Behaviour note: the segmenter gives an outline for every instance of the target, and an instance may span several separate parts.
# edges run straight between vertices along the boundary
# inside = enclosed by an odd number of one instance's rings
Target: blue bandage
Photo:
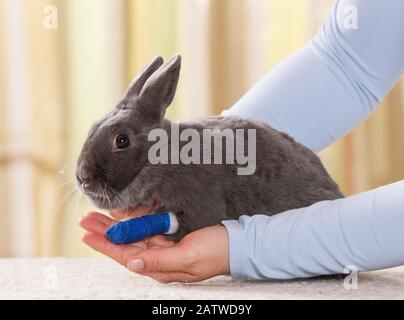
[[[116,244],[126,244],[135,242],[140,241],[146,238],[156,234],[162,234],[167,233],[170,229],[170,216],[169,212],[165,212],[157,214],[149,215],[117,223],[113,225],[107,230],[106,234],[110,241]]]

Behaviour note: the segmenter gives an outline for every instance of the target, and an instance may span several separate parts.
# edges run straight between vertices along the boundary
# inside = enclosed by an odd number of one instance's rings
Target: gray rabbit
[[[163,58],[157,57],[141,71],[130,86],[123,100],[107,115],[92,126],[78,160],[76,176],[80,190],[100,209],[121,209],[138,205],[169,210],[177,215],[179,230],[176,234],[165,237],[177,241],[187,234],[198,229],[219,223],[226,219],[236,219],[243,215],[265,214],[272,215],[289,209],[307,206],[321,200],[329,200],[344,197],[337,185],[330,177],[317,156],[307,148],[294,140],[285,133],[280,132],[257,120],[231,116],[227,117],[218,116],[177,123],[163,118],[166,110],[171,103],[174,97],[180,73],[181,57],[176,55],[163,65]],[[148,136],[154,129],[162,129],[169,134],[165,147],[170,156],[174,154],[170,147],[175,142],[172,137],[173,124],[177,125],[180,134],[186,129],[195,129],[202,137],[204,129],[215,129],[215,135],[228,128],[233,132],[240,129],[254,130],[256,143],[255,166],[254,173],[247,175],[239,174],[239,163],[220,164],[212,160],[212,164],[185,163],[150,163],[149,151],[157,142]],[[248,137],[244,134],[244,151],[247,151]],[[220,147],[225,154],[227,145],[223,143]],[[179,141],[179,147],[186,145],[187,141]],[[230,150],[233,155],[239,151]]]

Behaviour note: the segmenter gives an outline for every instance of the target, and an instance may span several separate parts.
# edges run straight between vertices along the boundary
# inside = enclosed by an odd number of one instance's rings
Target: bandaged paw
[[[110,241],[116,244],[127,244],[143,240],[146,238],[156,234],[173,234],[177,232],[179,227],[178,221],[175,214],[167,211],[162,213],[154,214],[132,219],[114,224],[107,230],[106,235]]]

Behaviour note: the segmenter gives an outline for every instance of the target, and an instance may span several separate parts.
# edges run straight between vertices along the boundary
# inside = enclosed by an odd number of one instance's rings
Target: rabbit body
[[[176,240],[188,233],[201,228],[220,223],[220,221],[228,219],[237,219],[242,215],[266,214],[271,215],[290,209],[308,206],[318,201],[336,199],[343,196],[338,187],[330,177],[319,159],[313,152],[294,140],[286,134],[273,129],[265,124],[255,120],[236,117],[211,117],[178,124],[180,133],[186,129],[196,129],[202,138],[204,128],[219,129],[256,129],[256,171],[250,175],[240,175],[236,172],[240,164],[213,164],[213,158],[211,164],[167,164],[147,165],[136,178],[132,189],[138,196],[136,203],[141,203],[149,207],[153,206],[156,202],[164,208],[176,213],[180,228],[178,234],[167,236]],[[160,125],[169,133],[171,124],[168,120]],[[181,147],[187,142],[179,142]]]
[[[344,197],[338,187],[328,174],[316,154],[284,133],[280,132],[257,120],[238,117],[210,117],[177,123],[163,118],[166,107],[171,103],[178,80],[180,60],[177,55],[161,68],[162,58],[156,58],[149,66],[145,68],[131,86],[122,102],[109,114],[93,126],[83,147],[77,166],[77,178],[80,188],[98,207],[106,209],[120,209],[131,206],[140,205],[168,210],[176,214],[179,222],[179,230],[176,234],[165,236],[171,239],[178,240],[188,233],[201,228],[217,224],[226,219],[236,219],[243,215],[265,214],[271,215],[290,209],[307,206],[322,200],[331,200]],[[248,130],[254,130],[256,146],[255,169],[252,174],[244,175],[238,173],[240,163],[226,164],[215,164],[212,153],[211,164],[203,164],[203,149],[200,155],[200,164],[168,163],[151,164],[148,152],[155,142],[149,139],[150,132],[155,129],[163,129],[168,135],[167,151],[171,157],[172,133],[173,124],[178,125],[179,134],[188,129],[193,129],[202,137],[205,129],[215,129],[217,134],[228,128],[235,134],[236,130],[244,129],[244,145],[246,150],[248,143]],[[188,142],[179,140],[179,149],[183,148]],[[225,144],[222,144],[223,158],[226,151]]]

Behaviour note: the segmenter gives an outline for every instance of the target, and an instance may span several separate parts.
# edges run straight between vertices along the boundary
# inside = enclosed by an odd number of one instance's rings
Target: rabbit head
[[[148,162],[147,141],[148,132],[153,128],[158,127],[163,120],[166,108],[170,105],[174,97],[178,81],[181,64],[181,57],[176,55],[163,65],[163,58],[157,57],[151,61],[137,76],[129,87],[124,97],[112,111],[92,126],[84,144],[77,163],[76,178],[79,189],[98,207],[102,209],[123,209],[127,206],[136,204],[122,198],[121,192],[133,181],[136,176]]]

